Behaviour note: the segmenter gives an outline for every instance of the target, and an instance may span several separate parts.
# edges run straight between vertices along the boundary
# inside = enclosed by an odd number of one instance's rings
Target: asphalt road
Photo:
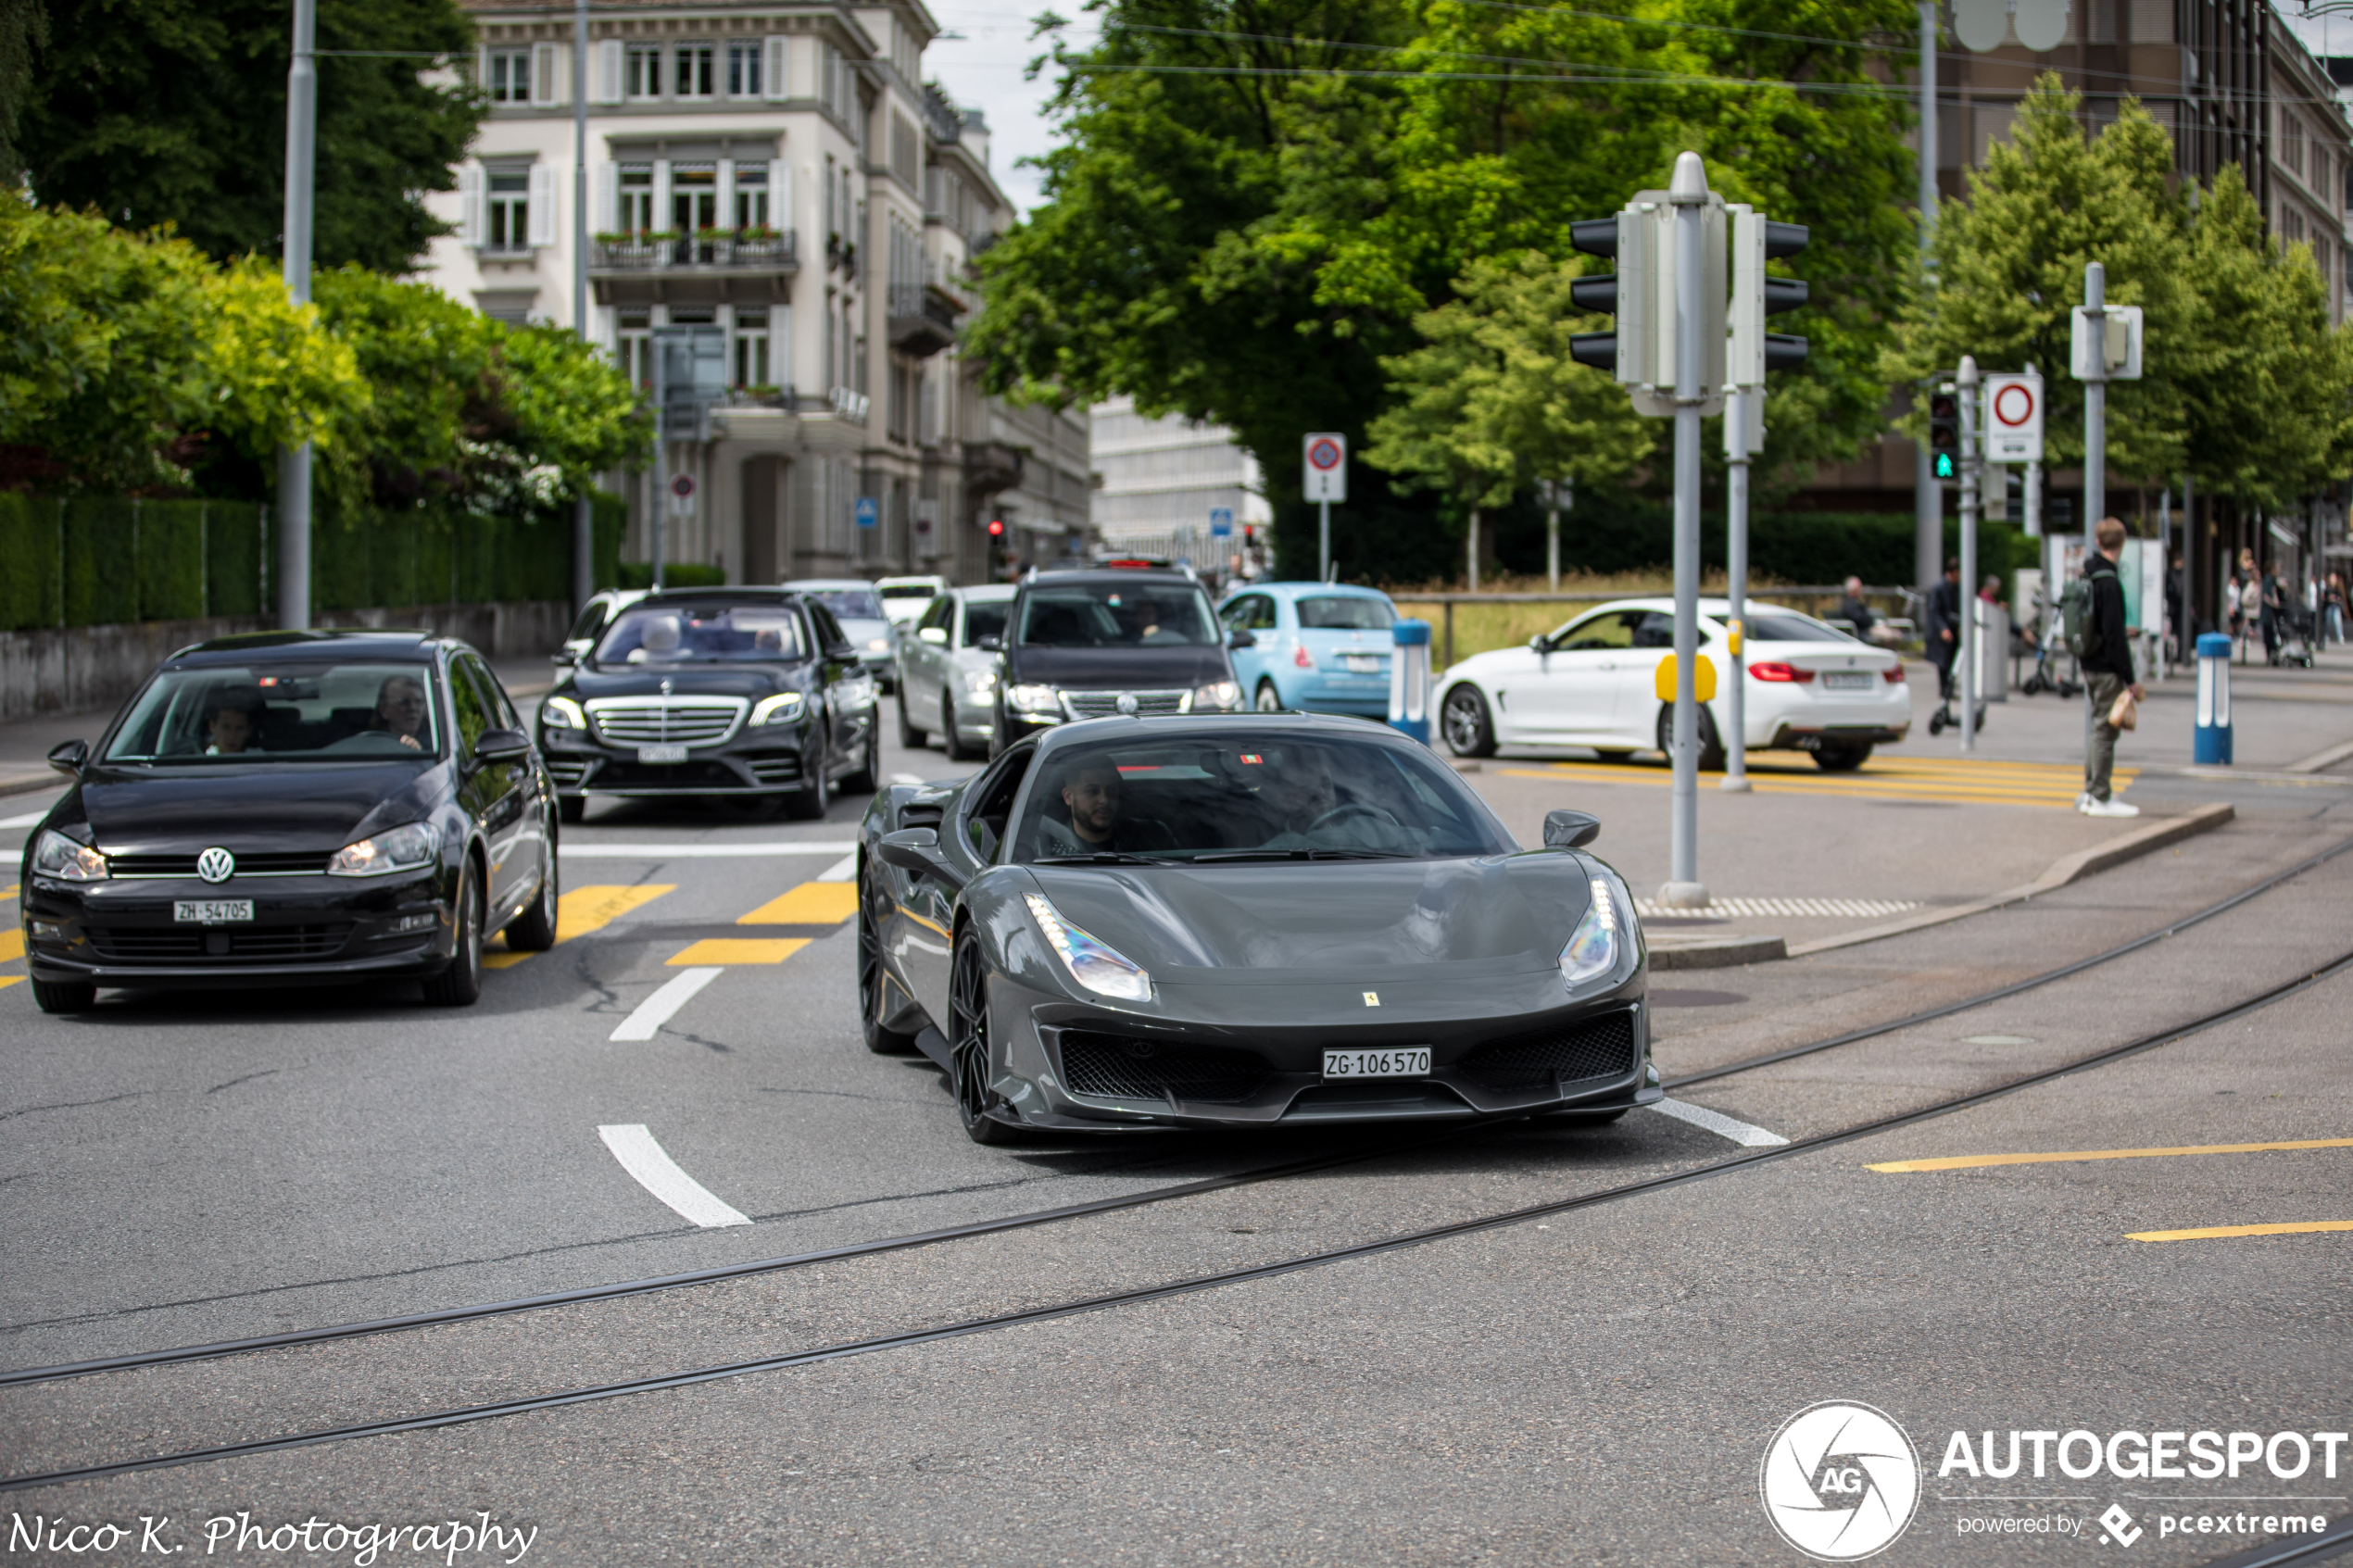
[[[1924,1461],[1919,1510],[1884,1562],[2016,1562],[2105,1553],[2203,1562],[2256,1537],[2166,1533],[2159,1515],[2353,1512],[2353,1446],[2290,1478],[2256,1464],[2217,1481],[1938,1474],[1952,1433],[2353,1429],[2348,1232],[2131,1240],[2180,1228],[2353,1222],[2347,1146],[1881,1172],[1893,1160],[2353,1139],[2352,972],[2179,1042],[1933,1120],[1617,1202],[1214,1289],[861,1357],[465,1425],[36,1489],[0,1501],[19,1518],[128,1526],[170,1514],[154,1542],[235,1562],[355,1560],[207,1537],[205,1521],[412,1524],[461,1520],[535,1531],[527,1562],[1796,1562],[1758,1500],[1759,1463],[1780,1424],[1816,1400],[1861,1400],[1895,1419]],[[0,989],[0,1368],[26,1368],[702,1269],[1123,1194],[1319,1153],[1375,1151],[1403,1140],[1168,1137],[983,1149],[963,1140],[937,1073],[859,1045],[840,865],[862,799],[818,823],[751,821],[697,809],[606,808],[566,834],[569,940],[494,972],[476,1009],[425,1010],[410,991],[108,999],[88,1016],[43,1018],[21,985]],[[1298,1177],[944,1245],[421,1331],[0,1390],[0,1474],[27,1474],[664,1374],[1257,1266],[1672,1173],[1936,1103],[2114,1047],[2311,972],[2353,947],[2353,853],[2176,938],[2009,1001],[1679,1093],[1717,1125],[1646,1111],[1603,1130],[1511,1123]],[[1974,994],[2104,949],[2353,835],[2334,791],[2011,909],[1812,960],[1658,979],[1663,1071],[1694,1073]],[[1903,801],[1811,797],[1773,804],[1795,869],[1806,833],[1880,833]],[[718,971],[646,1038],[615,1038],[666,985]],[[886,744],[885,771],[929,778],[967,770]],[[2133,1514],[2131,1549],[2101,1544],[2109,1504]],[[1664,813],[1664,797],[1623,784],[1619,814]],[[1516,819],[1542,777],[1496,797]]]

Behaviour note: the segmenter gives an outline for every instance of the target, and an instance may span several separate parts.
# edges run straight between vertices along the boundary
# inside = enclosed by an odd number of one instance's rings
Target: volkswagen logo
[[[1116,700],[1116,709],[1119,713],[1132,716],[1139,711],[1139,702],[1135,696],[1128,694],[1122,694]]]
[[[215,847],[204,850],[197,859],[196,871],[200,878],[209,884],[219,884],[229,880],[235,871],[234,856],[223,847]]]
[[[1759,1475],[1763,1505],[1773,1526],[1793,1548],[1820,1562],[1849,1562],[1869,1557],[1892,1544],[1908,1527],[1919,1499],[1921,1472],[1918,1456],[1905,1432],[1890,1418],[1871,1406],[1827,1400],[1803,1410],[1785,1423],[1768,1447]]]

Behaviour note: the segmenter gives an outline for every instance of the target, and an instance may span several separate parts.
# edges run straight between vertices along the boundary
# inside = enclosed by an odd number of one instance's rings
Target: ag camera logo
[[[1783,1424],[1768,1446],[1760,1469],[1760,1494],[1767,1516],[1788,1545],[1820,1562],[1853,1562],[1874,1555],[1900,1537],[1915,1515],[1923,1474],[1916,1449],[1896,1422],[1873,1407],[1844,1401],[1823,1401],[1801,1411]]]

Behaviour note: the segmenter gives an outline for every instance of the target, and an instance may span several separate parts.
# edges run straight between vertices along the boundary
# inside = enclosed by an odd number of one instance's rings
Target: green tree
[[[47,18],[41,0],[0,0],[0,186],[12,189],[19,184],[24,169],[17,141],[23,103],[31,78],[33,51],[47,40]]]
[[[2188,204],[2168,183],[2172,163],[2171,138],[2131,98],[2095,139],[2087,137],[2078,119],[2079,98],[2046,73],[2021,104],[2009,144],[1994,143],[1983,169],[1969,173],[1968,196],[1940,212],[1934,245],[1935,284],[1916,294],[1885,362],[1888,380],[1911,384],[1950,370],[1969,353],[1986,372],[2038,368],[2046,379],[2045,453],[2049,467],[2082,461],[2082,391],[2069,372],[2071,308],[2082,302],[2085,264],[2103,262],[2108,303],[2144,309],[2145,378],[2110,383],[2108,401],[2108,472],[2158,481],[2183,471],[2184,393],[2202,386],[2195,300],[2185,283],[2190,264]],[[1924,436],[1924,392],[1906,427]]]
[[[98,210],[118,224],[140,231],[169,223],[217,259],[247,253],[275,254],[281,245],[290,12],[283,0],[51,0],[47,42],[36,44],[18,132],[19,153],[40,202]],[[319,7],[318,129],[314,256],[321,268],[354,261],[384,271],[408,271],[433,238],[448,231],[423,208],[424,193],[448,190],[484,111],[481,96],[467,86],[428,84],[422,74],[439,56],[460,56],[472,46],[472,25],[454,0],[322,0]]]

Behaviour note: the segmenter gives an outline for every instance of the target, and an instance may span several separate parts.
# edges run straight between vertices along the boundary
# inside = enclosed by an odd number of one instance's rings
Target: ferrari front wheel
[[[960,1121],[971,1140],[983,1145],[1001,1145],[1018,1141],[1019,1130],[988,1117],[990,1051],[987,960],[977,938],[967,930],[956,942],[951,971],[950,1010],[951,1075]]]
[[[882,1055],[903,1055],[915,1048],[915,1035],[889,1028],[886,1022],[887,997],[877,910],[887,905],[887,893],[870,884],[862,884],[858,916],[857,939],[858,986],[863,1039],[868,1050]]]

